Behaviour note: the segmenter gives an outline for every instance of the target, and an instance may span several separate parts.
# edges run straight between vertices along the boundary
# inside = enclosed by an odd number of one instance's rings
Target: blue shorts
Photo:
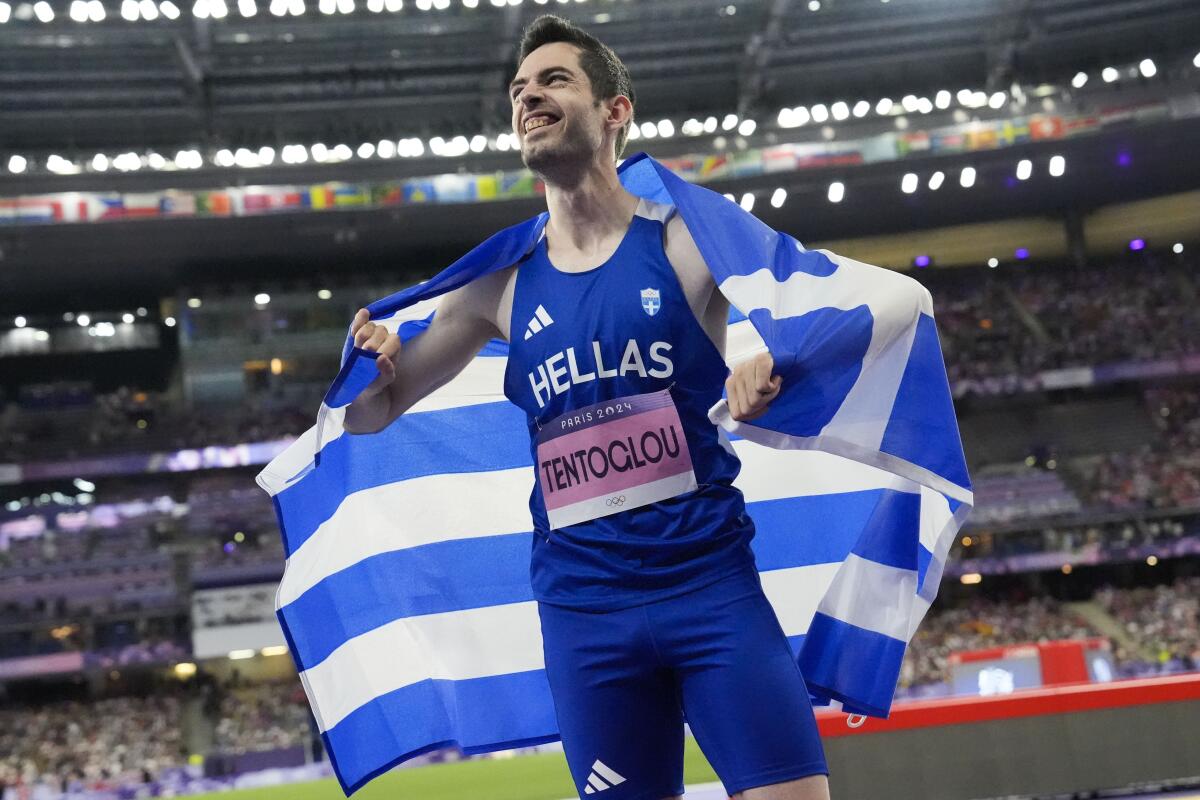
[[[683,793],[684,718],[728,793],[828,772],[809,695],[787,640],[755,572],[747,571],[668,599],[612,612],[587,612],[539,603],[546,667],[568,764],[581,797],[603,793],[603,800],[655,800]]]

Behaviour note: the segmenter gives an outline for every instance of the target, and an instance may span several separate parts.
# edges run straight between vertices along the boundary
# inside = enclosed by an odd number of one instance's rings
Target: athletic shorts
[[[580,796],[602,800],[659,800],[683,793],[684,719],[729,794],[828,772],[808,692],[789,645],[771,605],[762,592],[757,572],[745,571],[679,596],[612,612],[587,612],[539,603],[547,672],[568,764]]]

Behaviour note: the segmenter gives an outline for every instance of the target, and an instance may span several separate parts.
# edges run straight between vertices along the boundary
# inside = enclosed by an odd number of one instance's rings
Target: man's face
[[[579,50],[573,45],[557,41],[537,48],[524,59],[509,89],[512,106],[512,125],[520,143],[523,162],[530,170],[543,173],[558,165],[591,160],[603,143],[606,108],[594,100],[590,81],[579,65]]]

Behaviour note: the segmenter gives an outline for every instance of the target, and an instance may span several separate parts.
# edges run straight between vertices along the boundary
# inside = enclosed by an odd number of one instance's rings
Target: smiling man
[[[783,631],[762,590],[750,542],[755,530],[735,481],[740,465],[727,439],[706,415],[726,389],[734,418],[747,421],[763,414],[782,386],[766,353],[727,371],[723,354],[728,308],[684,223],[672,206],[640,199],[623,188],[615,170],[633,120],[634,94],[628,71],[611,49],[565,20],[547,14],[526,29],[511,90],[512,122],[525,164],[545,181],[549,219],[537,247],[516,266],[487,275],[446,296],[429,327],[401,350],[399,339],[360,310],[352,327],[357,347],[376,352],[380,376],[348,407],[344,426],[353,434],[379,430],[453,376],[494,336],[510,342],[504,393],[526,413],[536,477],[530,504],[534,525],[531,578],[541,620],[546,668],[568,763],[581,796],[601,793],[612,800],[661,800],[682,795],[684,719],[729,792],[745,800],[805,800],[828,797],[826,764],[806,687]]]

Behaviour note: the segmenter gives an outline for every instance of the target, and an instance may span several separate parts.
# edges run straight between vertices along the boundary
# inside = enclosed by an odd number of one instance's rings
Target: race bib
[[[581,408],[558,417],[540,429],[537,441],[537,473],[551,529],[557,529],[676,496],[698,487],[680,417],[668,390],[630,396]]]

